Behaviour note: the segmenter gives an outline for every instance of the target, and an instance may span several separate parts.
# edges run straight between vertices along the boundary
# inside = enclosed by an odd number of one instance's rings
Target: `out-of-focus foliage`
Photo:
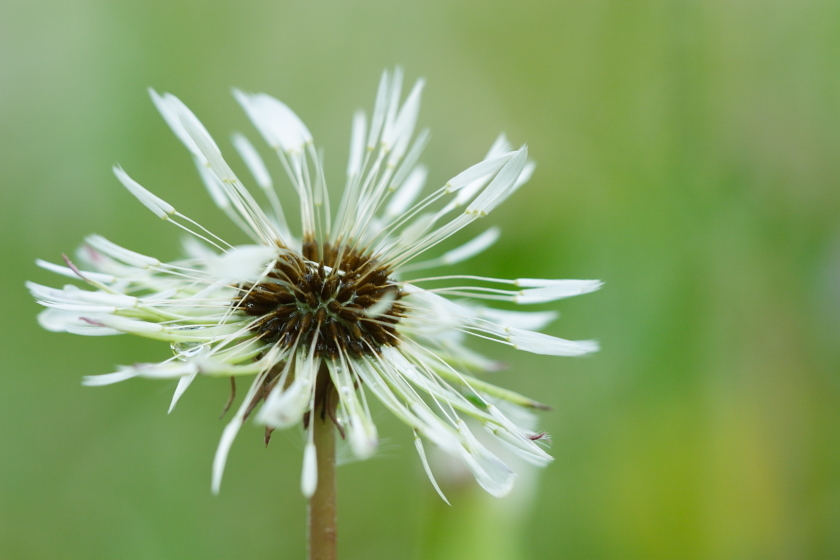
[[[81,375],[111,371],[115,364],[165,357],[165,345],[126,338],[94,339],[43,332],[34,321],[38,308],[24,291],[23,281],[61,282],[32,264],[37,256],[57,261],[93,231],[140,251],[174,259],[180,235],[136,203],[109,172],[114,162],[176,207],[230,240],[242,239],[206,196],[185,151],[159,118],[144,90],[148,86],[180,96],[223,145],[233,129],[256,135],[228,92],[231,86],[274,94],[299,113],[324,149],[331,186],[341,186],[353,109],[371,107],[380,70],[397,64],[428,81],[420,122],[434,132],[425,156],[433,183],[441,183],[482,156],[500,130],[529,147],[538,167],[531,183],[486,220],[504,227],[499,245],[463,268],[484,275],[604,279],[603,291],[565,302],[553,335],[600,339],[604,351],[584,360],[525,356],[481,344],[511,365],[493,379],[555,406],[539,420],[552,435],[556,462],[539,475],[524,502],[487,502],[451,482],[452,509],[440,504],[424,478],[405,427],[382,411],[378,422],[388,442],[378,458],[340,470],[341,554],[347,558],[491,558],[648,559],[840,558],[840,55],[840,4],[826,0],[783,2],[714,1],[348,2],[0,0],[0,226],[3,242],[0,399],[0,558],[300,558],[304,548],[304,504],[298,489],[302,441],[294,430],[263,450],[259,428],[244,429],[233,449],[220,497],[210,495],[210,464],[223,423],[216,420],[229,390],[225,380],[199,380],[170,417],[165,414],[173,384],[137,381],[104,388],[81,388]]]

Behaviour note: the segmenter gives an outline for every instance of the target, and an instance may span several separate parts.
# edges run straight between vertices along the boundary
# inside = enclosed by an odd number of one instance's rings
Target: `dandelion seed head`
[[[429,138],[427,129],[415,134],[423,83],[420,79],[401,102],[403,74],[400,68],[382,74],[370,119],[360,110],[353,118],[345,187],[337,207],[331,204],[320,152],[302,120],[287,105],[265,94],[233,93],[287,175],[288,183],[274,180],[256,147],[243,134],[234,134],[232,143],[252,174],[262,205],[227,163],[221,149],[197,117],[176,96],[150,91],[153,103],[193,159],[200,178],[214,203],[250,240],[233,245],[185,215],[116,166],[113,171],[121,184],[158,218],[190,234],[181,260],[168,262],[121,247],[99,235],[89,236],[74,258],[64,257],[65,266],[37,260],[40,267],[83,284],[55,288],[27,282],[31,294],[45,307],[38,319],[45,329],[98,337],[126,333],[169,342],[174,355],[160,362],[120,366],[116,372],[84,377],[85,385],[102,386],[139,377],[179,380],[169,408],[170,412],[198,377],[230,377],[230,394],[223,411],[233,410],[213,460],[212,489],[218,492],[231,447],[243,423],[250,418],[264,426],[266,444],[273,430],[302,425],[307,434],[301,490],[309,496],[318,484],[314,472],[313,414],[333,423],[357,459],[369,458],[380,444],[369,401],[376,400],[411,428],[422,465],[434,488],[440,493],[424,449],[428,442],[461,462],[488,493],[500,497],[511,489],[516,474],[472,433],[481,429],[529,463],[543,466],[552,460],[543,447],[549,436],[534,430],[525,410],[551,407],[480,379],[480,373],[497,370],[500,363],[469,349],[469,337],[488,339],[517,350],[553,356],[578,356],[598,350],[594,341],[571,341],[537,332],[558,316],[554,310],[523,311],[493,308],[494,302],[537,306],[600,289],[601,283],[593,280],[505,279],[458,275],[427,275],[421,271],[458,265],[488,249],[501,235],[496,226],[435,257],[435,247],[493,211],[524,184],[535,170],[525,145],[516,150],[501,134],[483,159],[434,189],[425,188],[429,173],[420,158]],[[299,235],[290,228],[280,190],[296,192],[302,225]],[[237,379],[250,382],[245,391],[237,391]]]

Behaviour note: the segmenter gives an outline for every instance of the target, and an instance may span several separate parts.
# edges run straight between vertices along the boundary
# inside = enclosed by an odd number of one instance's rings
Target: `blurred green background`
[[[156,219],[120,186],[109,170],[118,161],[136,180],[230,241],[244,240],[206,197],[188,154],[161,120],[144,90],[149,86],[176,94],[191,107],[223,147],[234,129],[258,138],[230,94],[231,86],[277,95],[302,117],[324,150],[332,187],[343,185],[352,111],[371,109],[380,71],[401,63],[409,80],[427,77],[420,123],[434,133],[424,158],[437,185],[479,159],[501,130],[516,144],[527,142],[538,167],[531,183],[480,225],[499,224],[505,234],[495,248],[460,269],[484,275],[604,279],[603,291],[555,305],[564,315],[548,332],[569,338],[598,338],[604,350],[587,359],[553,359],[479,345],[511,366],[490,379],[555,406],[539,420],[553,436],[554,463],[521,486],[531,491],[495,502],[470,484],[447,483],[453,507],[442,506],[422,474],[407,428],[382,410],[376,419],[387,444],[377,458],[340,469],[340,551],[343,558],[779,559],[840,557],[840,73],[840,4],[830,0],[751,1],[363,2],[0,0],[0,206],[4,261],[0,390],[0,559],[303,558],[305,503],[299,492],[302,439],[293,429],[263,448],[260,428],[246,425],[231,453],[220,497],[210,494],[210,464],[224,422],[216,420],[229,390],[225,380],[199,379],[170,416],[165,414],[174,384],[139,380],[102,388],[82,388],[81,375],[111,372],[116,364],[165,358],[166,344],[128,338],[87,338],[41,331],[34,320],[39,309],[22,287],[26,278],[59,286],[63,280],[33,266],[36,257],[58,261],[93,231],[136,250],[169,259],[178,257],[179,232]]]

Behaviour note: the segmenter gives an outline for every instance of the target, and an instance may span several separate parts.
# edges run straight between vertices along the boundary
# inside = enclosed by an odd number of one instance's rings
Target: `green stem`
[[[337,547],[336,483],[336,428],[328,415],[321,419],[321,414],[312,414],[314,444],[316,448],[317,464],[317,486],[314,495],[309,499],[308,514],[309,560],[335,560]]]

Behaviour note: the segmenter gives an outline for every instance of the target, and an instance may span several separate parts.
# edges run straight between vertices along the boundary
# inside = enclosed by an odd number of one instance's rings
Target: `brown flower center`
[[[366,353],[378,353],[382,345],[397,345],[399,341],[396,325],[405,312],[405,307],[397,301],[403,296],[396,283],[390,279],[391,268],[379,264],[375,257],[346,247],[337,249],[325,244],[320,247],[312,240],[304,242],[303,256],[290,252],[282,253],[275,262],[274,269],[263,282],[253,285],[242,285],[235,305],[244,312],[258,318],[250,328],[264,341],[308,350],[314,342],[316,355],[337,359],[340,353],[360,356]]]

